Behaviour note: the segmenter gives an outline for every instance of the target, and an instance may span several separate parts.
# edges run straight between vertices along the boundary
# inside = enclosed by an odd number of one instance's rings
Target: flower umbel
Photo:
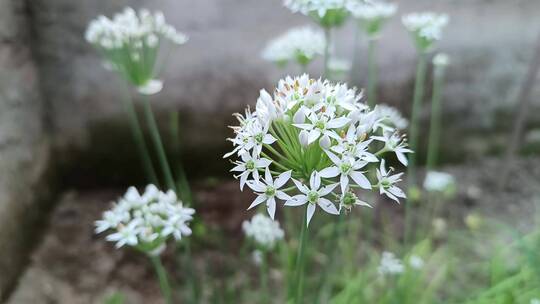
[[[325,42],[325,38],[323,33],[308,26],[293,28],[282,35],[270,41],[262,53],[262,58],[275,63],[281,66],[286,65],[288,62],[293,61],[302,66],[306,66],[317,56],[321,56],[324,54]]]
[[[370,38],[377,38],[385,22],[397,12],[397,5],[393,3],[389,3],[376,1],[365,3],[358,1],[351,1],[347,3],[347,8],[353,17],[357,19],[362,28]]]
[[[106,240],[116,242],[116,247],[131,246],[151,255],[159,254],[165,247],[167,240],[172,238],[178,242],[183,237],[191,235],[191,230],[188,226],[193,217],[194,209],[185,207],[173,191],[163,192],[153,185],[148,185],[142,195],[134,187],[130,187],[122,198],[114,204],[113,209],[103,212],[103,219],[96,221],[95,233],[101,233],[110,230],[111,234],[107,235]]]
[[[252,239],[256,244],[258,246],[265,250],[269,250],[273,249],[277,242],[284,238],[284,231],[280,227],[279,222],[275,221],[268,217],[261,214],[257,214],[249,221],[244,221],[242,225],[243,230],[246,236]]]
[[[258,195],[249,208],[265,202],[270,216],[274,218],[277,200],[286,201],[285,206],[306,206],[306,221],[310,222],[317,206],[330,214],[338,214],[343,206],[347,210],[354,206],[370,206],[357,197],[353,190],[360,188],[368,190],[378,187],[381,193],[397,200],[406,196],[396,185],[402,174],[390,175],[384,166],[384,155],[388,152],[395,152],[406,166],[405,153],[409,152],[403,137],[393,138],[389,136],[397,131],[392,121],[377,110],[372,110],[361,101],[362,95],[342,84],[334,84],[322,79],[312,79],[305,75],[280,80],[272,96],[262,89],[254,113],[247,109],[244,115],[237,114],[239,126],[232,127],[236,135],[230,140],[235,148],[224,156],[239,158],[233,171],[242,172],[238,176],[241,186],[245,183]],[[377,181],[372,168],[367,164],[381,162]],[[382,149],[374,139],[382,140],[387,143]]]
[[[284,5],[294,13],[299,12],[303,14],[314,18],[324,27],[334,27],[341,26],[345,21],[348,15],[346,8],[347,3],[356,1],[358,0],[284,0]]]
[[[100,16],[90,22],[85,34],[86,40],[99,50],[105,58],[108,67],[118,72],[124,79],[137,87],[140,93],[148,95],[158,93],[161,89],[163,83],[155,78],[155,66],[157,61],[159,50],[165,40],[178,45],[184,44],[187,40],[187,36],[177,31],[170,25],[166,23],[162,12],[151,12],[143,8],[138,13],[131,8],[127,7],[122,12],[115,15],[110,19],[104,16]]]
[[[423,13],[412,13],[403,17],[402,21],[407,30],[412,34],[417,49],[421,52],[427,52],[433,47],[434,43],[441,39],[442,35],[442,30],[448,23],[449,17],[445,14],[438,14],[430,12],[425,12]]]

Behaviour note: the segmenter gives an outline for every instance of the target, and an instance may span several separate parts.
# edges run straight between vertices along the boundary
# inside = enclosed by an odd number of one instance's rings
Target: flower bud
[[[328,135],[324,135],[320,138],[319,143],[320,147],[324,150],[329,149],[331,145],[331,141]]]
[[[303,147],[307,147],[309,145],[309,141],[308,136],[309,138],[309,134],[306,130],[302,130],[299,134],[299,141],[300,143]]]

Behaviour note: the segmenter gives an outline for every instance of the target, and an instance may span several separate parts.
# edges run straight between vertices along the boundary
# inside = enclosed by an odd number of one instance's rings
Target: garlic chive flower
[[[421,53],[429,51],[433,48],[434,43],[440,40],[442,36],[442,30],[448,23],[449,17],[445,14],[439,14],[428,12],[422,13],[412,13],[403,17],[402,21],[407,30],[412,34],[416,47]]]
[[[375,108],[379,116],[379,117],[399,130],[405,130],[408,126],[409,123],[407,119],[403,117],[399,111],[395,108],[384,104],[378,104]]]
[[[333,184],[325,186],[322,186],[321,181],[321,177],[318,172],[314,171],[311,175],[309,182],[309,187],[296,180],[293,181],[301,193],[290,198],[285,204],[285,206],[300,206],[306,204],[308,204],[306,211],[306,216],[307,224],[308,226],[314,214],[317,205],[326,212],[334,215],[338,215],[339,211],[331,201],[324,197],[332,192],[337,185],[338,184]]]
[[[390,151],[395,153],[398,159],[404,166],[408,166],[408,160],[404,153],[412,153],[413,151],[407,148],[407,144],[404,138],[396,132],[386,131],[383,136],[374,136],[373,139],[384,142],[386,146],[383,148],[387,151]]]
[[[247,182],[247,184],[257,195],[257,197],[249,207],[248,210],[264,202],[266,202],[268,214],[273,220],[275,216],[276,206],[276,198],[283,200],[287,200],[291,197],[284,192],[280,188],[285,185],[291,176],[291,171],[283,172],[274,180],[272,176],[268,167],[267,167],[265,171],[264,179],[262,181],[258,180],[252,180]]]
[[[384,194],[393,200],[399,203],[399,198],[406,198],[405,193],[399,188],[395,184],[401,181],[401,177],[403,173],[396,174],[391,176],[392,169],[386,170],[384,158],[380,163],[380,167],[377,171],[377,175],[378,183],[377,185],[379,189],[380,194]]]
[[[402,264],[401,260],[396,257],[393,253],[389,252],[383,252],[382,257],[380,263],[378,267],[378,273],[381,275],[394,275],[403,273],[404,269],[404,265]]]
[[[254,111],[247,109],[243,115],[235,114],[240,125],[233,127],[232,150],[223,157],[235,157],[233,172],[240,172],[236,177],[240,179],[241,189],[245,183],[258,196],[249,208],[266,202],[269,216],[274,219],[277,200],[286,201],[285,206],[306,206],[308,223],[318,205],[327,213],[338,214],[342,207],[349,210],[352,205],[368,205],[350,193],[357,188],[375,191],[379,188],[379,193],[395,199],[406,197],[395,185],[400,181],[401,174],[390,176],[384,165],[384,156],[393,151],[406,164],[404,153],[410,152],[403,137],[392,137],[386,134],[396,134],[397,130],[390,120],[361,101],[362,94],[344,84],[335,84],[326,80],[310,78],[305,74],[298,77],[287,77],[281,80],[272,94],[262,89]],[[367,164],[381,162],[382,166],[376,179],[375,169]],[[386,142],[385,146],[381,148],[377,140]]]
[[[263,59],[270,61],[280,66],[284,66],[289,62],[294,62],[302,66],[306,66],[312,62],[317,56],[321,56],[324,54],[325,44],[325,39],[324,35],[321,31],[314,29],[309,26],[303,26],[291,29],[282,35],[270,41],[263,51],[261,55]]]
[[[135,248],[150,255],[159,254],[165,247],[166,243],[170,238],[178,241],[192,233],[188,223],[193,219],[194,209],[184,207],[181,201],[177,198],[176,193],[171,190],[163,192],[153,185],[148,185],[142,195],[134,187],[130,187],[124,196],[115,203],[112,209],[103,213],[103,218],[95,223],[95,233],[112,232],[105,237],[107,241],[116,242],[117,249],[127,245]]]
[[[151,12],[143,8],[138,12],[128,7],[111,18],[100,16],[90,22],[85,34],[86,40],[102,53],[105,58],[108,67],[117,72],[127,81],[137,87],[140,93],[148,95],[158,93],[162,88],[162,82],[156,78],[155,66],[157,61],[159,50],[166,40],[178,45],[184,44],[187,40],[187,36],[177,31],[170,25],[166,23],[162,12]]]
[[[341,26],[346,20],[348,16],[348,12],[346,8],[347,2],[357,1],[359,0],[284,0],[284,5],[294,13],[299,12],[307,16],[311,16],[320,23],[322,27],[328,28]]]
[[[371,39],[377,38],[387,20],[395,14],[397,10],[397,5],[393,3],[389,3],[376,1],[365,3],[357,1],[351,1],[347,3],[347,8],[353,17],[358,20],[360,26]]]
[[[268,217],[261,214],[257,214],[249,221],[244,221],[242,225],[243,230],[246,236],[254,241],[257,246],[265,251],[272,250],[279,241],[283,240],[284,236],[284,231],[280,227],[279,222],[275,221]]]

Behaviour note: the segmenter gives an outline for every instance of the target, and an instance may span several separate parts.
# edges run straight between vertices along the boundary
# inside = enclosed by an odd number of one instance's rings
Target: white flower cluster
[[[259,246],[260,246],[266,250],[270,250],[273,249],[277,242],[284,238],[284,232],[277,221],[274,221],[268,217],[261,214],[257,214],[249,221],[244,221],[242,225],[243,230],[246,236],[251,239]]]
[[[442,30],[448,23],[449,19],[446,14],[439,14],[428,12],[422,13],[412,13],[403,17],[402,21],[404,25],[415,37],[417,45],[420,49],[425,50],[429,49],[435,41],[441,40],[442,34]]]
[[[134,9],[127,7],[123,12],[115,14],[112,19],[102,15],[91,21],[86,31],[85,36],[86,40],[91,43],[104,49],[120,49],[128,47],[132,47],[136,49],[141,49],[145,47],[154,48],[158,46],[161,37],[167,39],[177,44],[182,44],[187,41],[187,37],[183,34],[176,31],[174,27],[166,23],[162,12],[158,12],[152,13],[146,9],[142,9],[137,13]]]
[[[239,158],[231,171],[237,172],[241,189],[247,184],[258,196],[249,208],[266,203],[269,215],[273,220],[276,208],[276,200],[285,201],[285,206],[298,206],[307,204],[307,225],[318,206],[330,214],[340,214],[333,201],[348,208],[353,205],[370,206],[357,198],[352,191],[356,188],[371,189],[378,188],[379,192],[397,201],[405,196],[404,192],[395,185],[401,180],[402,173],[392,175],[392,169],[388,170],[382,157],[383,153],[394,152],[400,161],[406,166],[407,160],[404,153],[413,152],[406,148],[406,142],[395,127],[390,124],[386,116],[381,117],[379,111],[373,110],[359,100],[363,97],[357,94],[355,89],[349,89],[346,84],[333,84],[327,81],[312,79],[306,74],[299,77],[290,77],[280,80],[273,96],[262,89],[254,113],[248,108],[244,115],[237,114],[240,125],[233,128],[236,137],[228,139],[234,144],[234,149],[223,157],[235,155]],[[376,181],[371,182],[366,172],[369,163],[380,162]],[[376,141],[381,141],[385,143],[384,147],[378,151]]]
[[[353,17],[359,20],[362,26],[368,34],[372,36],[377,35],[380,31],[383,23],[395,14],[397,10],[397,5],[393,3],[389,3],[378,1],[376,1],[365,3],[357,1],[354,1],[347,3],[347,8]]]
[[[399,274],[403,272],[405,268],[400,259],[397,258],[393,253],[384,251],[382,254],[382,257],[380,263],[378,267],[378,273],[381,275],[390,275]]]
[[[284,5],[288,8],[294,13],[300,12],[305,15],[309,15],[310,13],[315,12],[322,18],[326,15],[327,11],[332,10],[341,9],[345,8],[346,4],[349,0],[284,0]]]
[[[386,120],[392,125],[396,128],[400,130],[405,130],[408,126],[408,120],[402,116],[400,112],[395,108],[384,104],[378,104],[380,105],[376,105],[375,110],[379,112],[379,116],[384,118]]]
[[[176,44],[183,44],[187,41],[187,37],[165,22],[164,14],[160,12],[153,13],[143,8],[138,13],[133,9],[128,7],[122,12],[115,15],[110,19],[102,15],[91,21],[85,33],[86,40],[96,47],[106,57],[106,65],[113,70],[119,72],[122,77],[139,88],[140,93],[149,95],[159,92],[162,87],[162,82],[153,78],[154,70],[159,48],[163,39],[168,40]]]
[[[192,208],[184,207],[181,201],[179,201],[175,192],[171,190],[163,192],[153,185],[148,185],[142,195],[134,187],[130,187],[122,198],[116,203],[112,209],[103,213],[103,219],[96,221],[96,234],[111,230],[111,234],[107,235],[106,240],[116,242],[116,247],[119,248],[125,245],[129,245],[149,254],[159,254],[165,247],[166,240],[172,237],[177,241],[191,234],[191,230],[188,225],[192,219],[195,212]]]
[[[324,54],[325,46],[325,38],[323,33],[308,26],[304,26],[302,27],[294,28],[288,31],[284,34],[270,41],[266,48],[262,51],[262,58],[279,64],[285,64],[290,61],[295,61],[301,65],[308,65],[316,56]]]
[[[426,175],[423,185],[424,189],[431,192],[441,192],[446,191],[455,187],[456,182],[454,177],[450,174],[443,172],[433,171],[429,171]]]
[[[385,251],[382,255],[380,263],[378,267],[378,273],[381,275],[395,275],[403,273],[405,270],[405,266],[402,261],[393,254],[393,253]],[[409,267],[415,270],[419,270],[423,268],[425,263],[421,257],[417,255],[411,255],[408,259],[407,263]]]

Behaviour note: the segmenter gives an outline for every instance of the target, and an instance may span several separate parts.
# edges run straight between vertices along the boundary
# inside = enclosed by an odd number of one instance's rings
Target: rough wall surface
[[[187,44],[173,50],[163,75],[166,89],[153,99],[156,108],[164,113],[177,109],[181,114],[186,156],[194,168],[203,164],[207,167],[227,165],[218,156],[227,146],[224,138],[231,133],[226,127],[232,120],[230,114],[243,108],[245,104],[254,103],[261,87],[269,88],[284,73],[299,73],[294,67],[281,71],[260,59],[259,53],[269,39],[295,25],[309,24],[310,20],[302,16],[291,14],[279,1],[215,0],[106,1],[36,0],[31,2],[35,15],[38,43],[37,51],[43,78],[45,96],[52,108],[51,121],[55,131],[55,145],[65,151],[70,151],[69,156],[80,155],[72,151],[91,151],[100,163],[107,154],[96,151],[107,150],[123,136],[127,136],[120,99],[123,95],[123,84],[113,75],[101,66],[99,57],[82,38],[87,22],[99,14],[111,15],[127,5],[138,7],[142,6],[163,10],[169,22],[192,37]],[[449,13],[451,22],[438,48],[452,55],[452,65],[449,70],[448,85],[445,92],[447,124],[445,130],[449,143],[459,139],[463,144],[447,153],[455,159],[491,148],[468,145],[478,140],[470,131],[464,136],[464,130],[472,128],[482,132],[508,126],[508,120],[498,119],[499,109],[512,109],[516,89],[524,76],[536,34],[540,29],[540,21],[533,15],[540,10],[540,2],[532,0],[453,0],[449,1],[401,0],[399,14],[421,10],[431,10]],[[383,102],[401,107],[407,114],[411,98],[414,73],[415,53],[407,34],[401,25],[399,16],[388,25],[379,44],[378,53],[381,83],[379,96]],[[337,54],[350,55],[353,48],[354,24],[350,23],[337,33]],[[357,68],[362,75],[365,71],[365,43],[361,40],[360,63]],[[310,68],[313,75],[319,75],[321,60]],[[74,170],[90,171],[79,160]],[[358,86],[365,85],[365,77],[360,74]],[[92,156],[85,152],[87,164],[92,164]],[[112,126],[118,129],[113,132],[102,132]],[[161,116],[164,127],[168,117]],[[122,161],[111,156],[115,162]],[[537,88],[535,96],[540,96]]]
[[[0,4],[0,173],[0,301],[5,296],[24,264],[33,240],[32,232],[42,210],[40,202],[45,200],[44,175],[49,162],[49,146],[43,123],[43,109],[39,93],[37,71],[30,52],[24,3],[16,0],[2,0]]]

